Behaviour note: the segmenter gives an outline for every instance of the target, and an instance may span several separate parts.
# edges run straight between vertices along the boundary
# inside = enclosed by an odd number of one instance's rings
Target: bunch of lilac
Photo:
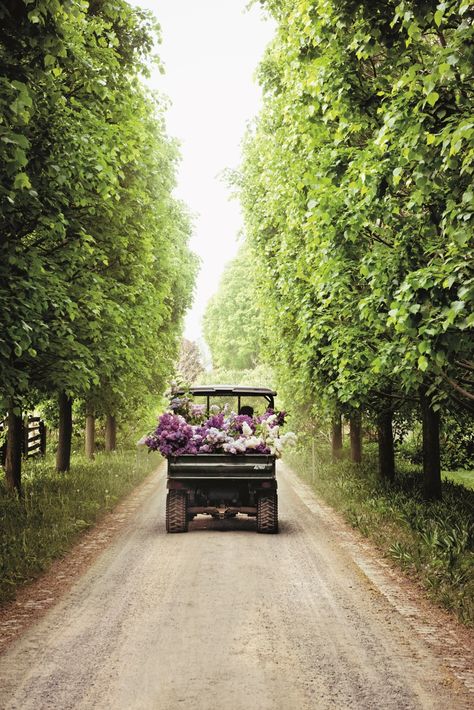
[[[276,411],[272,408],[268,408],[263,414],[257,417],[257,422],[261,423],[269,419],[274,417],[274,421],[277,426],[282,426],[285,422],[286,415],[286,411],[282,410],[280,411]]]
[[[191,453],[198,453],[197,441],[194,441],[195,432],[193,426],[188,424],[182,415],[171,413],[166,413],[160,416],[156,430],[145,438],[144,442],[150,450],[159,451],[163,456],[177,455]]]
[[[255,417],[244,415],[238,415],[233,412],[218,411],[203,421],[205,414],[200,408],[197,412],[191,408],[200,406],[187,402],[172,400],[170,407],[171,411],[160,416],[156,430],[139,442],[146,444],[150,450],[158,450],[163,456],[176,456],[185,454],[214,453],[221,452],[235,454],[256,453],[281,455],[283,444],[293,442],[294,434],[280,435],[279,429],[284,420],[285,413],[268,410],[263,415]],[[179,412],[187,411],[189,419],[198,423],[191,423]]]
[[[169,405],[170,410],[175,414],[182,416],[189,424],[198,424],[203,422],[206,417],[206,405],[201,405],[193,403],[192,398],[187,395],[182,395],[180,396],[174,396]]]

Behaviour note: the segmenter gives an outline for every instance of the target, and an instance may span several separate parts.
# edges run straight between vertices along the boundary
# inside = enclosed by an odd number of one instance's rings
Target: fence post
[[[47,428],[43,420],[40,420],[39,424],[40,444],[40,453],[42,456],[46,456],[47,436]]]

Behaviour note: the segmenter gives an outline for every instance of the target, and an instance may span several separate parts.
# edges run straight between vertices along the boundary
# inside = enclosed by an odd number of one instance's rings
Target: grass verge
[[[474,471],[462,469],[459,469],[455,471],[442,471],[442,477],[454,482],[462,485],[470,489],[474,489]]]
[[[443,501],[427,503],[422,500],[420,474],[412,465],[400,461],[396,481],[390,488],[379,481],[376,474],[376,457],[369,455],[360,467],[345,460],[332,464],[326,452],[303,450],[286,455],[285,460],[331,506],[342,513],[349,522],[363,534],[374,541],[382,553],[424,586],[432,600],[453,611],[466,626],[474,626],[474,525],[473,521],[474,503],[474,491],[448,480],[443,481]]]
[[[5,489],[4,480],[0,481],[0,604],[15,597],[16,589],[45,570],[54,559],[64,554],[76,540],[81,531],[93,525],[105,512],[109,511],[153,470],[159,465],[161,458],[158,454],[148,454],[142,449],[111,454],[99,453],[93,461],[79,455],[73,457],[70,472],[58,475],[54,470],[54,460],[49,457],[43,460],[31,461],[25,464],[22,475],[24,498],[20,500]]]

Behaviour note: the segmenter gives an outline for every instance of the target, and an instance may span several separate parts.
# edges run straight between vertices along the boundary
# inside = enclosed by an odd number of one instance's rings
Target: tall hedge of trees
[[[419,408],[424,434],[424,481],[426,498],[440,497],[439,434],[440,416],[457,409],[474,411],[474,327],[473,192],[474,124],[473,119],[474,11],[469,0],[353,2],[349,0],[261,0],[279,24],[276,35],[261,64],[259,74],[264,93],[264,108],[246,141],[243,167],[238,179],[249,241],[258,266],[266,323],[271,323],[269,345],[274,344],[273,360],[299,403],[313,402],[335,420],[335,438],[341,412],[352,418],[355,442],[361,412],[367,412],[378,424],[382,476],[393,477],[392,415],[404,407]]]
[[[22,411],[45,398],[58,397],[60,412],[58,471],[69,468],[72,398],[82,399],[90,416],[108,414],[111,429],[118,415],[133,416],[133,406],[150,392],[161,391],[177,349],[183,313],[190,302],[197,261],[187,247],[190,225],[186,210],[172,195],[178,155],[176,145],[165,135],[163,102],[151,94],[141,80],[154,56],[159,27],[149,14],[131,7],[125,0],[64,3],[54,0],[8,0],[0,5],[0,200],[0,369],[1,409],[8,414],[9,445],[6,471],[9,484],[20,489],[18,428]]]
[[[251,251],[247,244],[242,244],[237,255],[225,268],[216,293],[209,301],[203,319],[203,329],[205,340],[210,347],[214,369],[244,370],[253,368],[261,360],[263,343],[263,325],[262,314],[258,299],[258,285]]]

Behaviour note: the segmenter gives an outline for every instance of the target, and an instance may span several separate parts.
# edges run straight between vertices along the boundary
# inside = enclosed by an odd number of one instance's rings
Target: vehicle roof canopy
[[[269,388],[260,387],[253,387],[237,385],[227,385],[202,385],[189,388],[189,392],[194,395],[201,395],[205,396],[212,395],[225,395],[248,396],[256,396],[271,397],[276,396],[277,392]],[[175,394],[184,394],[185,390],[180,388]]]

